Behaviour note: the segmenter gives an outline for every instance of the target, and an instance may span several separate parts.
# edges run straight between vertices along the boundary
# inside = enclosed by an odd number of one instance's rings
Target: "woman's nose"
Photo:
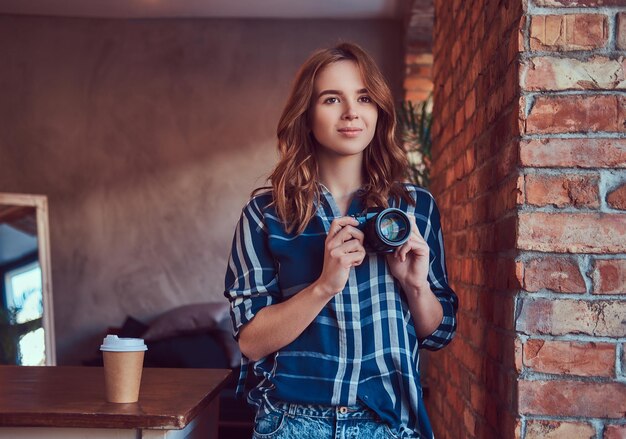
[[[344,115],[343,113],[343,118],[347,120],[353,120],[358,118],[358,116],[353,106],[348,106],[345,110]]]

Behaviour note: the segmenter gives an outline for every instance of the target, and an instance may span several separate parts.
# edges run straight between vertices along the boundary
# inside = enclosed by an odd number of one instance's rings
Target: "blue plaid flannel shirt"
[[[443,348],[453,339],[456,329],[457,296],[448,284],[439,211],[431,194],[423,188],[407,184],[407,189],[416,202],[414,207],[403,201],[389,204],[415,216],[418,228],[430,247],[430,269],[428,278],[431,288],[443,307],[443,320],[433,333],[423,339],[417,338],[405,294],[389,270],[384,255],[368,253],[361,265],[353,268],[343,291],[330,300],[315,319],[298,338],[278,351],[259,360],[253,366],[254,373],[262,380],[248,395],[248,402],[258,406],[265,397],[304,404],[354,405],[357,399],[371,408],[402,437],[432,438],[433,434],[423,402],[419,370],[419,354],[421,349],[436,350]],[[270,203],[273,197],[268,192],[255,195],[244,208],[236,229],[225,279],[225,295],[230,301],[234,335],[264,307],[286,300],[308,286],[318,278],[322,271],[325,239],[331,222],[341,215],[332,195],[321,184],[322,200],[317,207],[316,214],[300,235],[286,233]],[[364,206],[357,192],[348,210],[349,216],[363,211]],[[244,356],[238,388],[241,393],[246,378],[247,360]]]

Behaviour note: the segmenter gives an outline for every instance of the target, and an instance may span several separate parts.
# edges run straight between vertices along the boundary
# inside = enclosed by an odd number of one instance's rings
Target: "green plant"
[[[400,139],[406,151],[409,162],[408,179],[413,183],[423,187],[428,187],[430,180],[431,148],[432,104],[432,95],[429,95],[427,99],[419,103],[414,103],[410,101],[403,101],[397,111],[397,119]]]

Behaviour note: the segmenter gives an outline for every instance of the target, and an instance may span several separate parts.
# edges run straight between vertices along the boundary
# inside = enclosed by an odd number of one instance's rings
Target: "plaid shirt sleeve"
[[[236,228],[225,278],[225,290],[224,295],[230,300],[234,337],[238,339],[241,327],[251,320],[260,309],[278,302],[279,292],[277,273],[276,268],[268,247],[268,235],[264,220],[261,202],[264,196],[255,197],[244,207],[239,221]]]
[[[431,251],[431,258],[428,279],[431,289],[441,303],[443,310],[443,319],[439,326],[427,337],[419,340],[419,347],[429,350],[439,350],[448,344],[453,338],[456,331],[457,323],[457,317],[458,299],[455,293],[449,285],[445,260],[444,245],[439,211],[435,202],[431,194],[428,209],[428,221],[430,225],[425,237]]]

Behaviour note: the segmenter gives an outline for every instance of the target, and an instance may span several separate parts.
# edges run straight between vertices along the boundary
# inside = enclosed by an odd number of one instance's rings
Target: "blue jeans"
[[[311,405],[294,404],[271,400],[267,400],[262,403],[257,412],[254,430],[253,439],[296,439],[300,438],[313,439],[396,439],[397,437],[383,421],[379,418],[377,414],[362,404],[347,407],[337,406]]]

